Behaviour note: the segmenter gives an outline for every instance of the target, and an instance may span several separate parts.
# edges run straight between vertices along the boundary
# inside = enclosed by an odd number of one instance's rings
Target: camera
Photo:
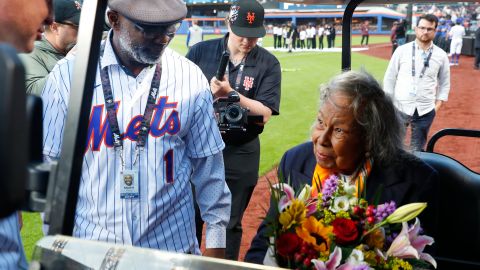
[[[249,110],[240,106],[238,103],[240,100],[240,95],[235,91],[233,91],[228,94],[228,97],[219,98],[215,107],[216,111],[217,121],[220,131],[224,133],[228,131],[238,131],[245,132],[248,119],[247,115]]]

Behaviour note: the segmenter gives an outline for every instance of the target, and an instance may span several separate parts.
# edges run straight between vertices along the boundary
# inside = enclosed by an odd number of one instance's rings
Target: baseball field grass
[[[282,96],[279,116],[272,117],[261,136],[261,151],[260,174],[267,172],[278,163],[283,153],[293,146],[309,139],[310,127],[313,123],[316,116],[319,94],[319,87],[322,83],[326,83],[330,78],[340,72],[341,54],[337,52],[296,52],[292,53],[280,52],[273,52],[280,62],[282,69]],[[27,259],[30,261],[35,244],[42,236],[40,215],[36,213],[23,213],[23,228],[21,232]],[[352,69],[357,70],[362,68],[373,74],[378,80],[382,80],[388,61],[360,54],[352,53]],[[172,42],[171,47],[184,56],[187,51],[185,44],[186,36],[177,36]],[[389,36],[370,36],[370,44],[389,43]],[[263,47],[273,47],[273,40],[270,35],[263,39]],[[360,37],[353,36],[352,45],[360,45]],[[336,39],[337,47],[341,46],[341,36]],[[218,37],[210,35],[205,38],[207,39]]]

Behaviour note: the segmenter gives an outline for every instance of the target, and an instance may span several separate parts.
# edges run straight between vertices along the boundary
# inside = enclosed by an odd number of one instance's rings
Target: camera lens
[[[225,112],[225,116],[226,120],[230,123],[238,123],[243,117],[243,115],[241,107],[235,104],[232,104],[226,108]]]

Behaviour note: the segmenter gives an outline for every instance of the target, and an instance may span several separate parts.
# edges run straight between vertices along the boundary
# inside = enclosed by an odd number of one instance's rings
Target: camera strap
[[[100,68],[100,74],[104,97],[107,116],[111,131],[115,150],[120,150],[122,162],[122,166],[124,166],[123,153],[123,135],[120,133],[113,95],[111,84],[109,78],[108,65],[103,68]],[[157,64],[152,80],[149,94],[140,128],[139,132],[138,132],[136,148],[137,154],[135,158],[134,165],[138,156],[138,148],[143,149],[146,143],[147,136],[150,130],[150,123],[159,89],[162,69],[161,62]]]
[[[424,64],[419,77],[420,79],[423,78],[424,75],[427,67],[429,67],[429,62],[432,55],[433,49],[433,44],[432,46],[429,50],[429,53],[427,57],[424,57]],[[416,60],[415,58],[416,44],[414,41],[412,44],[412,77],[415,78],[416,72],[415,62]]]

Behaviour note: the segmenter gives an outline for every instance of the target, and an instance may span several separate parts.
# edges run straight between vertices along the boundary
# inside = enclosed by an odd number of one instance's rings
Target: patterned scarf
[[[372,168],[373,160],[370,158],[365,161],[362,167],[359,167],[355,173],[350,176],[337,173],[337,176],[343,181],[347,183],[354,184],[356,189],[355,195],[358,199],[360,193],[361,195],[364,190],[365,182],[368,177],[370,173]],[[334,173],[330,170],[323,168],[317,164],[315,168],[312,180],[312,196],[318,196],[318,190],[321,190],[321,186],[323,186],[324,182],[328,177]]]

